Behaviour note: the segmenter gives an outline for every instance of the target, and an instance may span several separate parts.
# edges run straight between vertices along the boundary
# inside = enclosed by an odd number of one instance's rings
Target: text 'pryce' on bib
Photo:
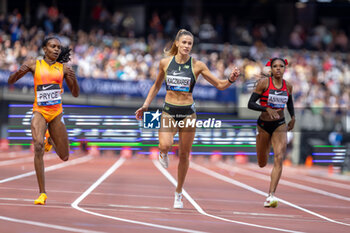
[[[177,91],[181,91],[188,92],[190,88],[191,80],[191,78],[187,77],[175,76],[171,75],[167,75],[167,85],[168,85],[170,90]]]
[[[56,105],[61,103],[61,89],[59,85],[60,84],[45,84],[43,85],[38,85],[37,88],[37,102],[38,106],[47,106]]]

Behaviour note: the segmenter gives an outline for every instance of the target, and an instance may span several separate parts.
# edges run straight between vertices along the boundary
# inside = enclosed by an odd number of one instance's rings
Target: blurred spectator
[[[213,25],[208,22],[200,25],[198,36],[199,34],[199,39],[203,42],[216,42],[216,35],[217,37],[216,30],[215,32]]]
[[[120,11],[115,11],[112,17],[111,28],[111,33],[112,31],[113,35],[115,35],[119,32],[121,31],[122,27],[121,27],[124,16],[124,13]]]
[[[163,26],[161,22],[160,18],[157,12],[153,12],[152,17],[149,24],[150,32],[150,33],[155,35],[156,34],[163,31]]]
[[[328,30],[326,26],[318,25],[310,34],[297,24],[290,35],[290,47],[298,49],[307,48],[318,51],[304,50],[272,49],[267,46],[274,46],[276,33],[275,27],[269,22],[263,22],[250,26],[247,22],[239,21],[233,17],[230,21],[230,34],[235,46],[228,44],[219,44],[198,46],[200,42],[212,42],[220,38],[223,33],[223,18],[219,15],[214,25],[209,16],[203,21],[192,15],[187,22],[192,31],[200,40],[196,39],[192,54],[193,57],[204,62],[215,75],[222,79],[227,78],[233,66],[240,67],[242,76],[235,84],[245,88],[247,83],[252,83],[261,77],[261,73],[267,73],[265,64],[270,57],[284,57],[290,61],[284,77],[293,84],[296,109],[299,107],[312,106],[313,113],[320,112],[324,113],[324,119],[327,119],[327,114],[332,114],[344,111],[350,104],[350,55],[344,54],[333,54],[328,51],[332,51],[348,52],[348,37],[344,30],[336,29]],[[135,38],[135,20],[132,15],[125,15],[121,12],[116,11],[111,15],[99,1],[93,10],[92,17],[95,23],[104,27],[92,28],[89,32],[73,30],[70,19],[65,16],[53,5],[48,11],[45,5],[41,4],[37,12],[37,20],[45,20],[44,24],[27,28],[23,25],[21,14],[16,10],[8,15],[0,14],[0,69],[14,71],[27,57],[40,57],[41,53],[40,47],[43,39],[48,32],[57,32],[62,44],[71,44],[73,51],[73,55],[71,63],[76,68],[78,77],[91,78],[101,78],[121,80],[135,80],[146,79],[155,80],[158,70],[159,61],[163,55],[163,50],[169,42],[168,36],[172,37],[176,27],[176,19],[168,12],[162,17],[155,11],[149,23],[150,33],[144,38]],[[199,77],[198,82],[204,85],[208,84],[204,78]],[[56,21],[58,28],[54,27]]]
[[[58,20],[59,12],[59,11],[55,3],[53,5],[49,7],[47,14],[48,17],[50,21],[52,21],[54,23]]]
[[[348,48],[348,38],[343,30],[342,30],[340,31],[339,31],[335,38],[335,48],[336,50],[340,50],[342,52],[346,52]]]
[[[165,35],[169,37],[172,37],[176,32],[176,23],[174,18],[172,14],[173,13],[169,11],[165,16],[166,20],[164,30]]]
[[[99,22],[101,13],[103,8],[102,3],[102,1],[98,1],[96,5],[93,8],[91,14],[92,19],[95,25]]]
[[[40,2],[38,7],[37,8],[36,16],[37,24],[40,25],[41,25],[43,20],[47,17],[48,11],[47,7],[46,6],[43,2]]]
[[[222,43],[224,38],[225,30],[224,25],[225,27],[224,22],[224,17],[220,14],[216,17],[215,28],[215,29],[218,41],[216,42],[221,43]]]
[[[135,24],[135,19],[131,16],[133,15],[128,14],[123,21],[122,24],[125,30],[126,34],[126,35],[124,36],[133,38],[135,35],[134,36]]]
[[[303,29],[300,25],[296,25],[294,28],[294,29],[290,35],[290,44],[291,48],[298,49],[302,48],[304,44],[305,35],[304,34]]]
[[[66,35],[67,36],[71,35],[72,31],[72,26],[69,19],[67,17],[63,17],[61,24],[61,27],[60,34]]]

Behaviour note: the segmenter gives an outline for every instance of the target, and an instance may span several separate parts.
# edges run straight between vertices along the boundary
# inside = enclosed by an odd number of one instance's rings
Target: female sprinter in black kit
[[[254,110],[262,112],[257,122],[256,150],[257,152],[258,163],[260,167],[264,167],[267,163],[271,145],[272,144],[274,155],[274,165],[271,174],[271,179],[268,197],[264,203],[264,207],[277,207],[278,201],[274,196],[282,171],[282,163],[286,152],[287,140],[287,132],[293,129],[295,124],[294,109],[292,97],[292,88],[291,84],[284,80],[283,77],[286,65],[288,65],[287,60],[279,58],[273,58],[265,65],[271,67],[271,77],[267,78],[263,78],[259,80],[255,89],[251,96],[248,104],[248,108]],[[285,107],[285,104],[291,117],[291,121],[286,125],[283,111]],[[260,105],[255,102],[260,98]]]
[[[159,91],[165,78],[167,92],[161,118],[161,127],[159,131],[159,161],[164,168],[167,168],[169,161],[168,154],[173,143],[173,137],[179,131],[179,153],[178,176],[178,181],[175,194],[174,208],[183,208],[182,195],[182,189],[189,166],[189,156],[195,135],[195,128],[186,126],[187,120],[196,119],[195,108],[192,93],[197,77],[201,74],[205,79],[219,90],[223,90],[229,87],[238,77],[240,73],[236,66],[227,79],[220,80],[212,74],[204,63],[193,58],[189,55],[193,45],[193,36],[191,32],[181,29],[177,34],[170,50],[165,51],[166,57],[161,60],[159,66],[159,72],[156,80],[151,88],[145,101],[142,107],[135,112],[137,120],[142,120],[143,112],[147,110],[150,104]],[[169,120],[174,124],[168,124]],[[179,127],[179,125],[185,125],[185,127]],[[184,124],[180,124],[181,120]],[[163,124],[165,121],[167,125]]]

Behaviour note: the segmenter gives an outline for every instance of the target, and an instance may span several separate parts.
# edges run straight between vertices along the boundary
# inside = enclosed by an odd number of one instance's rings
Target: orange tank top
[[[36,65],[34,77],[34,82],[35,98],[33,106],[33,112],[36,111],[49,115],[53,114],[57,114],[57,112],[62,112],[62,104],[61,95],[63,92],[62,86],[63,80],[63,64],[57,62],[51,65],[47,64],[44,60],[37,60]]]

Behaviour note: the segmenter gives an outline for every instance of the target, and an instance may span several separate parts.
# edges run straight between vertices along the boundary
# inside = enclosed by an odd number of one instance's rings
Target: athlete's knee
[[[168,153],[170,151],[171,147],[171,145],[163,144],[159,144],[159,150],[163,153]]]
[[[64,155],[59,155],[62,160],[64,161],[68,161],[69,157],[69,152],[67,153],[62,154]]]
[[[262,168],[266,166],[267,162],[268,161],[258,161],[258,164],[260,168]]]
[[[69,157],[69,154],[61,156],[60,157],[63,162],[64,161],[68,161]]]
[[[56,152],[58,156],[59,156],[62,161],[68,161],[69,157],[69,151],[67,151],[63,153],[61,152]]]
[[[275,166],[282,166],[283,160],[283,154],[282,153],[278,153],[277,155],[276,153],[274,160]]]
[[[260,168],[262,168],[266,166],[267,164],[267,156],[264,154],[262,154],[258,153],[258,164]]]
[[[39,154],[44,151],[44,143],[42,142],[35,142],[34,145],[34,150],[36,154]]]
[[[180,161],[184,162],[189,161],[189,156],[190,152],[188,151],[179,151],[179,157]]]

